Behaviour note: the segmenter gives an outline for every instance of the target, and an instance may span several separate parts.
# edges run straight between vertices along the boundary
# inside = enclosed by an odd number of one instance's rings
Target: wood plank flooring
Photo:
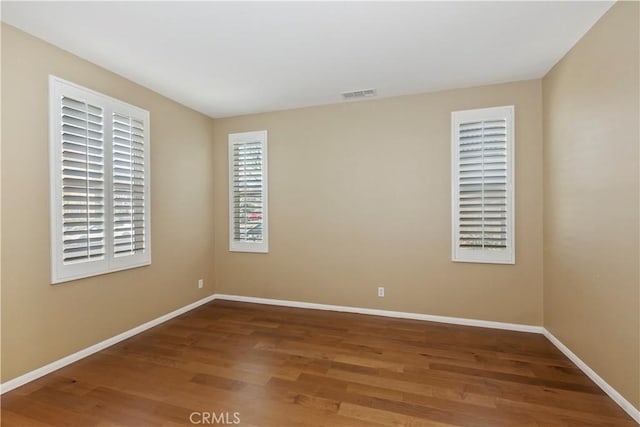
[[[2,426],[167,426],[190,425],[292,426],[368,426],[391,425],[428,426],[636,426],[632,419],[541,335],[390,318],[232,302],[217,300],[2,396]]]

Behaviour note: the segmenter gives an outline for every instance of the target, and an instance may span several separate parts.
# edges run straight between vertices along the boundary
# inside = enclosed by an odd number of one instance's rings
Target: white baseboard
[[[619,393],[575,354],[551,333],[545,328],[542,334],[552,343],[597,385],[616,403],[640,425],[640,410],[636,408]]]
[[[461,318],[355,307],[253,297],[223,294],[214,294],[138,326],[106,340],[84,349],[6,382],[0,385],[0,394],[7,392],[95,353],[180,315],[215,299],[280,306],[352,313],[444,323],[468,326],[490,328],[542,334],[563,353],[594,382],[615,402],[636,421],[640,424],[640,410],[636,408],[544,327],[538,326]]]
[[[471,319],[403,312],[355,307],[322,304],[314,303],[241,296],[224,294],[214,294],[215,299],[271,305],[331,311],[354,313],[406,319],[419,320],[451,324],[507,330],[535,333],[543,333],[543,326],[538,326]]]
[[[214,295],[209,296],[138,326],[108,339],[77,352],[13,379],[4,383],[0,384],[0,395],[28,383],[68,365],[131,337],[189,311],[214,299]]]

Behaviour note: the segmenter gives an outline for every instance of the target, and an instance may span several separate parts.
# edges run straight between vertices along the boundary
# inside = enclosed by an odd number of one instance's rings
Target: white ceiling
[[[379,97],[425,92],[542,77],[611,6],[613,2],[115,2],[2,2],[2,20],[21,29],[212,117],[218,117],[341,102],[340,92],[376,87]]]

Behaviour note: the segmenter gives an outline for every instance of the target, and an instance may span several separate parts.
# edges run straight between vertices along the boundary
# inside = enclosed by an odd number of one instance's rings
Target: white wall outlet
[[[204,280],[203,279],[199,279],[198,282],[198,287],[199,289],[203,288],[204,284]]]
[[[385,293],[385,288],[383,287],[378,287],[378,297],[384,297]]]

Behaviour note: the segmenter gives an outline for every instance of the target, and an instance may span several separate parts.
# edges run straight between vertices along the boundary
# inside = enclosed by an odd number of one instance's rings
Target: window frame
[[[265,129],[261,131],[252,131],[248,132],[232,133],[228,135],[228,204],[228,216],[229,252],[265,253],[269,253],[269,225],[268,202],[268,133]],[[234,145],[259,141],[262,145],[262,174],[263,224],[263,238],[262,242],[254,242],[238,240],[234,240],[234,194],[233,190],[234,174]]]
[[[505,106],[455,111],[451,113],[451,177],[452,187],[451,196],[452,218],[452,262],[461,262],[503,264],[515,264],[516,254],[515,217],[515,106]],[[459,132],[461,123],[492,120],[506,119],[506,128],[507,132],[506,143],[506,199],[506,235],[507,247],[503,249],[469,248],[461,248],[458,244],[460,233],[460,212],[458,204],[458,195],[460,183],[459,156]]]
[[[49,75],[49,156],[50,238],[51,284],[58,284],[70,281],[145,266],[151,264],[151,212],[150,115],[148,111],[55,76]],[[103,108],[104,192],[104,222],[105,256],[100,259],[69,263],[65,264],[63,260],[64,247],[63,242],[63,220],[62,143],[61,97],[65,95]],[[144,122],[144,236],[145,250],[140,253],[115,257],[113,253],[114,238],[113,223],[113,116],[116,112],[120,114],[128,115]]]

